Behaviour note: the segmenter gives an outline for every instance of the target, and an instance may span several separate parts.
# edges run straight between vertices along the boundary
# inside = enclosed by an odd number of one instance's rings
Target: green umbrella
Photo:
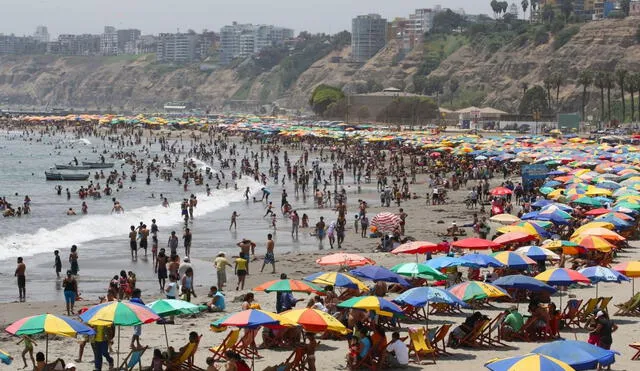
[[[640,204],[623,201],[624,202],[616,203],[615,206],[618,207],[622,207],[634,210],[640,210]]]
[[[448,277],[431,267],[425,264],[413,263],[402,263],[395,266],[390,269],[391,271],[400,275],[412,277],[417,277],[436,280],[442,280]]]
[[[602,202],[593,198],[587,196],[583,196],[571,202],[575,203],[594,207],[598,207],[602,206]]]
[[[194,314],[198,313],[202,310],[201,306],[196,305],[186,301],[174,299],[161,299],[145,305],[150,308],[161,317],[166,317],[178,315]],[[166,329],[166,324],[163,323],[164,328],[167,347],[169,346],[168,337]]]
[[[546,195],[554,191],[554,189],[550,187],[543,187],[539,189],[540,193]]]

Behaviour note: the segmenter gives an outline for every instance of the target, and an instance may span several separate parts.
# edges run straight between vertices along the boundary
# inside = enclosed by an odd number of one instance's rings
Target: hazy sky
[[[488,0],[343,0],[143,0],[0,0],[3,18],[0,24],[0,33],[22,35],[33,34],[37,25],[46,25],[51,36],[67,33],[101,33],[104,25],[111,25],[117,28],[139,28],[145,34],[165,32],[185,31],[190,28],[199,32],[203,29],[218,31],[220,27],[231,22],[276,24],[292,28],[297,32],[304,31],[333,33],[350,28],[352,17],[359,14],[378,13],[389,19],[398,16],[406,16],[416,8],[429,8],[437,4],[454,9],[463,8],[468,13],[491,13]]]

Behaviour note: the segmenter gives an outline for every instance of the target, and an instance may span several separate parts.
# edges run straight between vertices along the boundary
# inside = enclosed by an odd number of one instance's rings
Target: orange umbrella
[[[587,235],[596,236],[603,238],[609,241],[624,241],[625,238],[613,231],[600,227],[596,227],[598,228],[593,228],[584,230],[579,233],[575,233],[570,237],[573,239],[583,235]]]
[[[369,258],[364,257],[356,254],[344,253],[336,253],[329,255],[325,256],[316,260],[316,263],[320,265],[331,265],[346,266],[351,267],[362,266],[370,264],[375,265],[375,261]]]
[[[597,250],[605,253],[611,251],[615,246],[606,240],[602,238],[597,236],[585,235],[581,235],[571,241],[578,243],[579,245],[591,250]]]

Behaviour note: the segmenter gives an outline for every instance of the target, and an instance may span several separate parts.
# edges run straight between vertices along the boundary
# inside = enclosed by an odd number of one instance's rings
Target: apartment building
[[[387,37],[387,20],[376,14],[359,15],[352,19],[352,60],[363,63],[367,61],[372,57],[386,45]]]
[[[232,25],[228,25],[221,28],[220,33],[220,47],[221,55],[220,62],[225,65],[237,58],[246,58],[258,52],[267,47],[278,45],[282,45],[285,41],[293,38],[294,31],[291,29],[270,25],[239,24],[233,21]]]
[[[48,32],[48,28],[45,26],[39,25],[41,26],[37,26],[36,30],[33,36],[34,39],[39,42],[44,43],[48,43],[50,40],[50,36]]]
[[[160,62],[189,63],[200,59],[199,35],[195,33],[161,33],[157,40],[156,58]]]
[[[139,52],[138,42],[141,36],[141,31],[138,29],[117,29],[117,37],[118,53],[123,54],[138,54]]]
[[[118,55],[118,34],[115,27],[109,26],[104,26],[104,32],[100,36],[100,40],[101,44],[100,46],[101,54],[106,56],[111,55]]]

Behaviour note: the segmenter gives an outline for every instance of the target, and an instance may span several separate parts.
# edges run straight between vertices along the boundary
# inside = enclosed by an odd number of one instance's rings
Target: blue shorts
[[[66,290],[64,291],[65,303],[74,304],[75,302],[76,297],[76,293],[73,291],[66,291]]]

